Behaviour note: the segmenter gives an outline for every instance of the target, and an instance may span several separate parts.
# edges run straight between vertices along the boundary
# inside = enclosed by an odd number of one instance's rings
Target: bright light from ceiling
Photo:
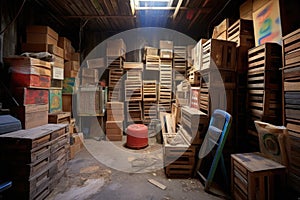
[[[130,4],[132,12],[133,15],[137,9],[141,9],[145,10],[149,9],[149,10],[157,8],[168,8],[172,6],[173,0],[130,0]]]

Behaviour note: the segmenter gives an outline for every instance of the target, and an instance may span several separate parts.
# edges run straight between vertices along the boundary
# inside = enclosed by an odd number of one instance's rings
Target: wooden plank
[[[157,181],[153,179],[148,179],[148,183],[149,182],[154,185],[158,187],[163,190],[167,189],[166,188],[166,186]]]

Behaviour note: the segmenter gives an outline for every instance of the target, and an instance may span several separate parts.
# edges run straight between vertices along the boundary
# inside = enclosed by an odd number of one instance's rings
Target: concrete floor
[[[60,182],[48,197],[47,200],[80,200],[84,199],[95,200],[121,199],[128,200],[148,200],[152,199],[167,200],[174,200],[178,199],[183,200],[203,199],[208,200],[220,199],[220,198],[204,192],[203,187],[198,179],[168,179],[165,175],[163,168],[162,147],[153,140],[149,139],[149,146],[140,150],[132,150],[124,147],[124,142],[118,142],[98,141],[88,138],[85,142],[85,148],[76,155],[74,159],[69,161],[67,170]],[[166,186],[165,191],[147,181],[153,179]]]

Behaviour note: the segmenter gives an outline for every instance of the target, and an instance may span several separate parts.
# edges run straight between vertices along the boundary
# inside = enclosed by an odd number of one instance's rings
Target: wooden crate
[[[221,23],[214,27],[214,28],[212,36],[213,39],[219,39],[219,38],[223,40],[227,40],[227,30],[231,25],[233,22],[233,20],[229,18],[225,18],[227,19],[224,19]]]
[[[299,193],[300,191],[300,172],[299,174],[300,162],[299,163],[300,156],[299,150],[300,144],[300,139],[299,134],[300,130],[298,125],[298,128],[293,128],[293,126],[289,125],[288,129],[288,133],[286,141],[286,147],[288,158],[289,163],[288,166],[288,186],[292,188]]]
[[[31,71],[36,69],[31,69],[34,67],[29,67],[26,69],[17,69],[21,67],[11,67],[12,72],[11,77],[11,85],[14,87],[36,87],[48,89],[50,87],[51,83],[51,70],[49,69],[42,69],[43,73],[45,72],[45,75],[39,75],[41,74],[40,72],[36,73]],[[39,71],[41,70],[39,69],[38,69]]]
[[[18,88],[14,88],[13,90],[13,94],[19,104],[23,105],[38,104],[48,104],[48,98],[49,92],[47,89],[29,88],[24,87],[20,87]]]
[[[113,68],[119,68],[119,69],[123,68],[124,62],[124,58],[122,57],[108,57],[106,58],[107,64],[106,66],[110,68],[108,69]]]
[[[123,132],[123,121],[106,121],[106,136],[108,140],[113,141],[120,141],[122,140]]]
[[[153,47],[147,46],[145,46],[144,49],[144,61],[146,57],[147,56],[158,56],[158,49]]]
[[[285,183],[285,175],[286,167],[269,159],[262,157],[262,155],[255,153],[247,153],[243,154],[231,154],[231,188],[232,194],[235,199],[276,199],[279,197],[283,198],[283,190]]]
[[[300,62],[300,29],[297,29],[297,30],[283,37],[283,64],[286,68],[286,66],[295,64]]]
[[[200,39],[196,45],[195,45],[194,49],[194,53],[192,55],[193,64],[192,69],[197,70],[195,71],[200,71],[200,67],[202,66],[203,47],[203,45],[206,41],[207,43],[207,39]]]
[[[69,112],[58,112],[60,113],[56,113],[48,114],[48,122],[54,124],[70,124],[71,122],[71,113]]]
[[[115,87],[119,88],[122,84],[122,82],[123,70],[121,69],[115,69],[111,68],[110,70],[109,68],[109,82],[108,86],[111,87]]]
[[[63,94],[72,94],[76,92],[78,88],[77,85],[79,85],[78,82],[79,80],[75,78],[69,77],[65,77],[63,83],[63,91],[62,89]]]
[[[108,40],[107,42],[106,55],[107,56],[123,57],[125,60],[126,46],[126,45],[124,41],[122,40],[124,39],[116,39],[112,40]]]
[[[72,114],[73,99],[73,95],[71,94],[62,94],[62,111],[65,112],[71,112]]]
[[[31,104],[33,105],[28,105],[16,107],[12,109],[16,117],[21,121],[22,127],[23,129],[27,129],[43,125],[48,123],[48,113],[49,105],[47,104],[40,104],[42,105],[35,104]]]
[[[61,112],[62,110],[62,90],[60,89],[50,89],[49,92],[49,113]]]
[[[108,121],[123,121],[124,119],[124,103],[122,102],[107,102],[106,104],[107,120]]]
[[[143,63],[141,62],[124,62],[123,69],[126,70],[133,70],[131,69],[139,70],[143,70]]]
[[[142,119],[142,107],[141,102],[130,102],[130,101],[126,103],[126,111],[125,113],[127,121],[128,122],[141,121]]]
[[[112,88],[110,87],[108,91],[108,101],[111,102],[118,102],[122,100],[122,93],[123,91],[119,88]]]
[[[143,83],[143,101],[146,102],[144,101],[149,101],[153,102],[157,101],[157,87],[156,80],[144,80]]]
[[[186,69],[186,65],[187,65],[186,61],[187,57],[187,53],[186,46],[174,46],[174,52],[173,65],[173,69],[179,72],[181,72],[185,73]]]
[[[159,70],[160,68],[159,69],[160,65],[160,58],[159,56],[147,55],[146,56],[146,62],[145,69],[148,70]]]
[[[190,144],[185,141],[184,136],[183,136],[179,133],[172,133],[174,134],[168,133],[164,133],[163,136],[163,148],[164,160],[165,172],[168,178],[186,178],[191,177],[193,176],[193,172],[195,161],[195,155],[196,150],[194,146],[190,146]],[[169,140],[170,141],[175,138],[175,137],[183,142],[175,145],[170,144]]]
[[[158,108],[159,112],[164,112],[171,113],[172,105],[171,101],[159,101]]]
[[[227,33],[227,40],[230,41],[235,42],[237,43],[237,47],[241,46],[254,47],[254,37],[253,22],[252,20],[248,20],[240,19],[238,20],[228,28]]]
[[[202,66],[200,66],[200,71],[206,70],[209,69],[222,69],[226,70],[235,71],[236,69],[236,43],[222,40],[211,39],[206,42],[203,45]]]
[[[209,122],[208,115],[197,109],[185,106],[181,108],[181,120],[180,124],[184,130],[181,130],[182,133],[188,141],[192,144],[201,144],[204,138]]]
[[[148,123],[153,119],[158,119],[158,106],[156,102],[145,102],[144,100],[143,107],[143,120]]]
[[[142,101],[142,81],[133,81],[125,80],[125,101]]]
[[[96,116],[103,115],[105,106],[105,88],[99,87],[92,86],[88,87],[80,87],[78,92],[77,95],[77,111],[78,115],[85,116]]]
[[[126,80],[133,81],[142,81],[142,70],[134,70],[136,69],[132,70],[126,71]]]
[[[216,87],[223,87],[226,89],[235,89],[236,87],[236,73],[232,71],[220,70],[211,70],[201,73],[201,77],[200,82],[205,82],[209,88]]]

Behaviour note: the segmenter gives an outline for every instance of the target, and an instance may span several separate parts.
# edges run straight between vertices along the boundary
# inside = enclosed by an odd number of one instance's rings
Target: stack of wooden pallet
[[[145,69],[148,70],[155,70],[159,71],[159,67],[160,59],[158,55],[146,55],[146,62]]]
[[[273,124],[279,124],[281,121],[281,83],[277,80],[281,80],[280,71],[278,70],[282,67],[281,52],[282,50],[280,45],[273,43],[267,43],[250,49],[248,53],[248,102],[248,131],[249,141],[253,141],[253,145],[254,149],[258,149],[257,132],[254,124],[254,120],[259,120],[272,123]]]
[[[1,168],[0,173],[2,177],[13,181],[12,187],[6,194],[8,199],[44,199],[56,185],[66,169],[67,165],[69,146],[69,135],[67,125],[63,124],[49,124],[26,130],[22,130],[5,134],[0,136],[0,152]]]
[[[236,136],[236,144],[239,149],[245,148],[245,145],[239,141],[246,140],[246,131],[247,133],[246,125],[247,119],[246,121],[247,116],[245,103],[247,99],[247,83],[248,61],[248,50],[254,46],[254,40],[253,21],[249,20],[239,19],[233,25],[229,27],[227,31],[228,41],[237,42],[237,54],[236,77],[236,93],[234,101],[236,102],[234,118],[233,120],[235,124]]]
[[[144,80],[143,83],[143,122],[147,124],[153,119],[158,119],[157,104],[157,85],[156,80]]]
[[[169,112],[171,111],[171,107],[172,91],[172,60],[168,59],[165,59],[160,61],[160,76],[159,95],[159,108],[163,110]]]
[[[124,112],[124,104],[121,102],[107,102],[106,105],[107,116],[106,127],[106,136],[108,140],[113,141],[120,141],[122,140],[123,132]]]
[[[300,135],[299,137],[300,129],[300,103],[299,99],[300,95],[300,58],[299,54],[300,50],[300,29],[297,30],[287,35],[283,39],[283,81],[284,86],[283,89],[283,99],[284,125],[288,128],[288,133],[287,146],[289,162],[288,169],[288,182],[289,186],[300,192],[300,180],[299,167],[300,167],[298,146],[300,146]]]

